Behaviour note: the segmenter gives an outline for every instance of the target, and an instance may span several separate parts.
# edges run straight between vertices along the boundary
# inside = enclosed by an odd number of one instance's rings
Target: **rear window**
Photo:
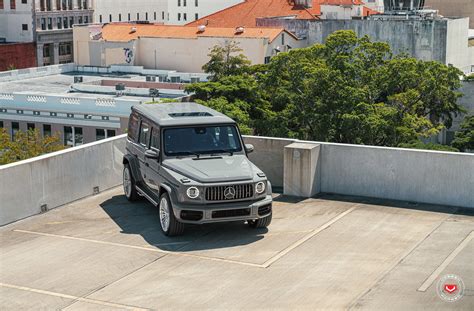
[[[139,122],[138,117],[136,113],[132,113],[129,120],[128,129],[128,136],[131,141],[137,141],[139,128]]]

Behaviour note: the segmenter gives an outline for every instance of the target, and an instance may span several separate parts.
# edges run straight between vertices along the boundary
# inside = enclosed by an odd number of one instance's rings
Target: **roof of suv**
[[[190,102],[188,103],[173,103],[151,104],[142,104],[133,106],[132,109],[142,115],[161,126],[199,125],[210,124],[224,124],[235,123],[235,121],[223,114],[212,109],[199,104]]]

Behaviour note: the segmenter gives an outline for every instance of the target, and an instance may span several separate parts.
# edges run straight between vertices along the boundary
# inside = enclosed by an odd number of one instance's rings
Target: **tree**
[[[455,152],[459,152],[459,149],[450,146],[438,144],[430,143],[424,143],[421,141],[415,141],[411,143],[404,143],[399,145],[399,147],[403,148],[416,149],[428,150],[443,151]]]
[[[6,164],[38,156],[44,154],[64,149],[58,134],[52,136],[42,137],[38,129],[26,131],[28,132],[18,131],[15,135],[14,140],[12,140],[6,129],[2,128],[0,131],[0,165]]]
[[[245,70],[250,64],[250,62],[245,55],[241,53],[243,51],[239,46],[237,42],[233,41],[229,41],[222,45],[217,45],[213,47],[208,55],[210,58],[209,62],[202,67],[203,71],[212,75],[212,80],[217,81],[223,77],[227,76],[236,75],[242,74]]]
[[[427,137],[438,133],[443,127],[451,125],[453,115],[464,111],[457,103],[460,93],[456,91],[461,86],[459,78],[462,74],[458,69],[435,62],[426,62],[403,55],[393,56],[390,47],[387,43],[373,42],[366,36],[359,39],[353,31],[337,31],[328,37],[325,44],[317,44],[308,48],[292,50],[286,53],[281,53],[270,61],[267,72],[261,79],[263,96],[271,103],[274,119],[269,121],[272,125],[266,135],[290,137],[309,140],[317,140],[348,143],[393,146],[414,141],[420,137]]]
[[[474,149],[474,115],[466,116],[463,121],[461,125],[461,129],[455,133],[455,138],[452,143],[452,146],[462,151],[470,150],[473,151]]]

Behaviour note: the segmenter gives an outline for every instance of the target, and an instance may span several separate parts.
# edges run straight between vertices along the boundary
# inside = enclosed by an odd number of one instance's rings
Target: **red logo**
[[[444,287],[444,289],[446,292],[451,294],[455,292],[458,288],[456,284],[445,284]]]

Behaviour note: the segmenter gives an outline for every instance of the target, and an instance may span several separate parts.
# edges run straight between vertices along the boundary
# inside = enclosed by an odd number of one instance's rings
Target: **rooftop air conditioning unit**
[[[146,81],[149,82],[156,82],[156,76],[146,76]]]
[[[74,76],[74,83],[82,83],[83,81],[83,77],[81,76]]]
[[[245,31],[244,27],[240,26],[241,27],[237,27],[235,30],[235,33],[238,34],[240,34],[244,32]]]
[[[118,91],[124,91],[125,89],[125,84],[121,83],[119,83],[115,85],[115,90]]]
[[[198,32],[202,32],[201,33],[205,31],[206,30],[206,26],[204,25],[199,25],[198,28]]]

